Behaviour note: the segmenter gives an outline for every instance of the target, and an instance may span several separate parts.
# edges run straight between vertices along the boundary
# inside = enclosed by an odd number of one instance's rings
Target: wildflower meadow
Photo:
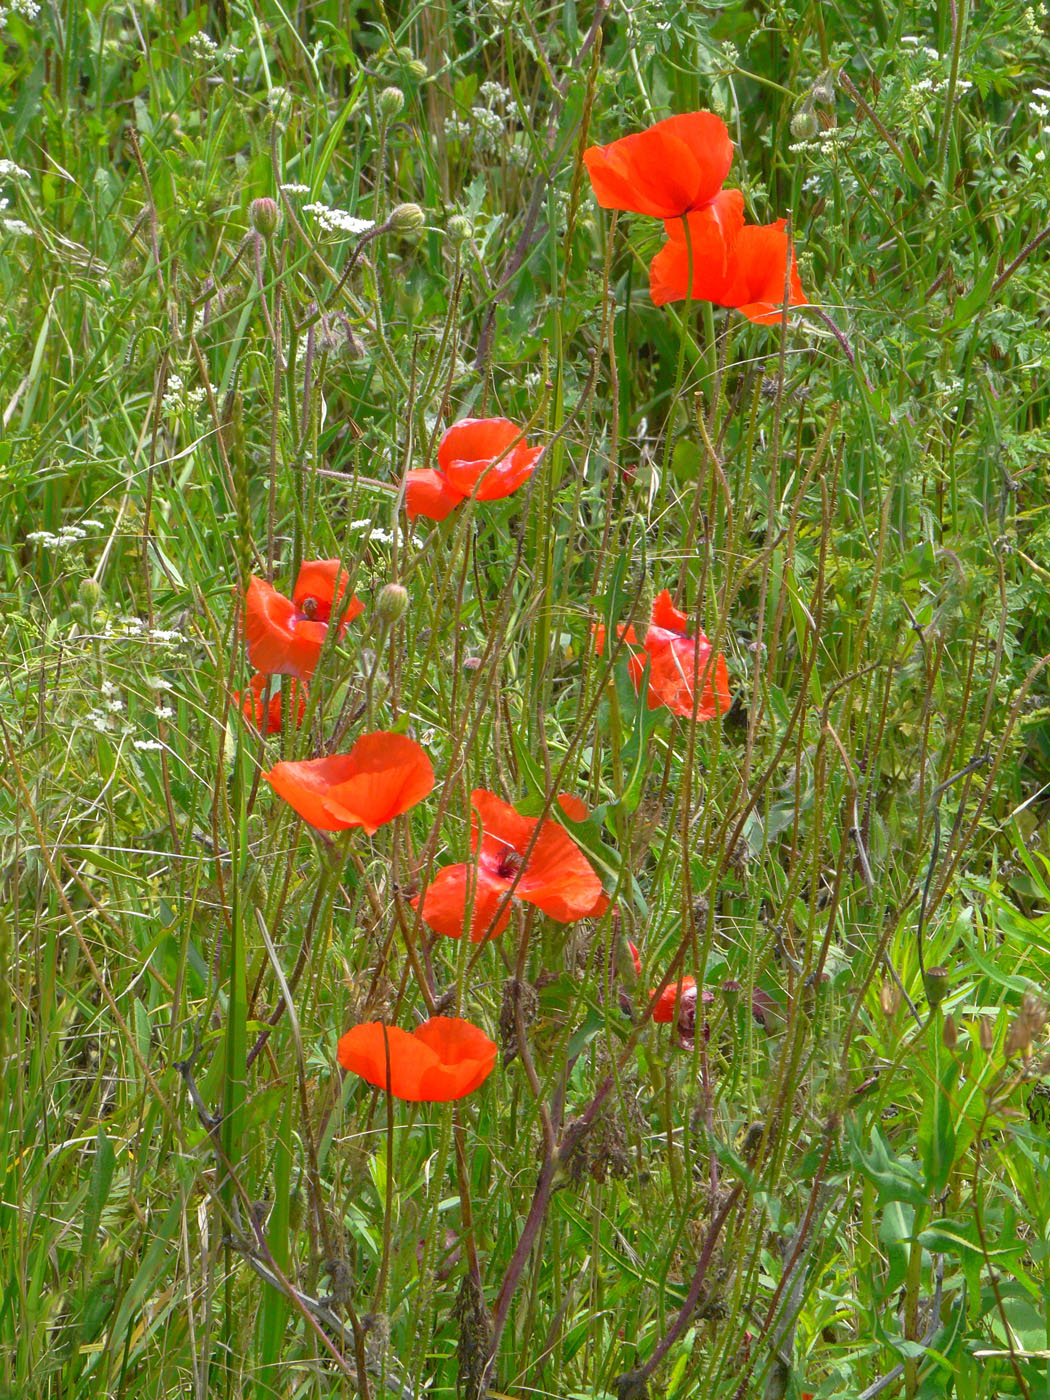
[[[0,678],[0,1400],[439,1400],[840,1400],[1047,1397],[1050,1348],[1050,17],[1043,2],[560,0],[0,0],[0,600],[5,640]]]

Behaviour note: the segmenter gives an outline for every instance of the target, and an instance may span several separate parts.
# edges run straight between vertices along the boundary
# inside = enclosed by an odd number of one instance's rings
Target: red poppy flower
[[[600,880],[581,850],[562,827],[552,820],[544,821],[530,856],[523,864],[524,856],[538,821],[521,815],[493,794],[477,788],[470,797],[477,816],[472,819],[472,845],[476,861],[443,867],[415,902],[424,922],[437,933],[458,938],[464,933],[468,907],[472,904],[469,935],[473,943],[501,934],[509,921],[509,906],[492,927],[498,907],[513,883],[513,897],[534,905],[559,922],[568,923],[591,914],[602,893]]]
[[[571,794],[559,794],[557,800],[560,806],[570,820],[579,822],[586,821],[590,815],[588,808],[582,800]],[[610,901],[603,889],[598,895],[593,905],[583,917],[599,918],[606,913],[610,905]]]
[[[717,222],[739,197],[739,191],[720,191],[732,161],[733,146],[725,122],[713,113],[703,111],[670,117],[645,130],[602,147],[594,146],[585,150],[583,157],[598,203],[605,208],[626,210],[667,220],[706,209]]]
[[[414,1102],[446,1102],[464,1097],[482,1084],[494,1068],[497,1046],[478,1028],[464,1019],[437,1015],[410,1032],[378,1022],[363,1023],[352,1028],[338,1042],[338,1059],[343,1068],[401,1099]]]
[[[381,730],[359,737],[348,754],[310,760],[280,762],[262,776],[308,823],[321,830],[334,831],[360,826],[369,835],[422,800],[434,786],[434,770],[424,750],[410,737]]]
[[[281,729],[281,690],[275,689],[269,699],[268,703],[264,703],[263,696],[270,677],[261,673],[252,676],[248,691],[234,692],[234,700],[239,706],[243,715],[264,735],[279,733]],[[306,710],[305,686],[293,681],[290,698],[296,729],[301,723]]]
[[[438,448],[438,469],[412,470],[406,473],[405,507],[410,520],[422,516],[438,521],[444,520],[454,508],[470,497],[483,501],[501,498],[512,494],[530,477],[542,452],[542,447],[529,448],[523,439],[508,451],[521,430],[505,418],[468,419],[453,424],[443,435]]]
[[[336,559],[304,562],[299,572],[292,598],[288,599],[263,580],[253,576],[246,591],[245,630],[249,660],[256,669],[265,674],[286,674],[309,680],[316,668],[332,615],[346,591],[349,578]],[[343,634],[347,624],[364,611],[361,603],[354,595],[346,607],[339,634]]]
[[[689,267],[692,259],[692,298],[739,310],[755,323],[770,324],[781,320],[788,246],[784,219],[763,226],[743,224],[727,233],[714,222],[689,219],[689,245],[681,222],[666,224],[669,240],[653,259],[650,271],[650,292],[655,305],[688,298],[690,291]],[[790,307],[808,304],[801,286],[795,256],[792,249],[788,300]]]
[[[647,703],[650,710],[663,705],[686,719],[695,716],[698,721],[706,721],[727,710],[731,705],[725,656],[720,652],[712,665],[710,643],[702,632],[695,638],[688,634],[689,618],[673,606],[669,591],[665,589],[654,600],[650,626],[641,645],[643,652],[648,655],[650,667]],[[632,650],[628,666],[635,688],[639,690],[645,667],[645,655]],[[639,644],[633,626],[617,629],[630,648]],[[604,648],[605,628],[600,623],[595,630],[595,648],[600,656]],[[698,679],[702,684],[699,705],[695,701],[695,683]]]

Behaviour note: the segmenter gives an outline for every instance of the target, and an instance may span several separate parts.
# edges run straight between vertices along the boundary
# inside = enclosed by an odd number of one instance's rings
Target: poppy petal
[[[691,976],[686,976],[678,982],[668,985],[660,995],[653,1010],[652,1020],[661,1023],[669,1023],[675,1018],[676,1008],[691,1001],[695,1004],[696,994],[696,980]]]
[[[396,1097],[411,1101],[420,1101],[420,1084],[422,1073],[437,1060],[434,1052],[419,1044],[413,1035],[395,1026],[387,1026],[379,1022],[369,1022],[356,1025],[339,1040],[337,1054],[340,1065],[349,1072],[356,1074],[375,1087],[386,1090]]]
[[[715,304],[726,305],[727,273],[727,253],[725,241],[717,223],[709,221],[696,227],[695,237],[691,232],[691,244],[687,246],[684,241],[669,240],[654,257],[650,267],[650,294],[654,305],[662,305],[670,301],[685,300],[690,296],[689,268],[692,259],[692,299],[710,301]]]
[[[677,609],[673,604],[669,590],[665,589],[654,600],[651,617],[652,626],[683,633],[687,633],[690,623],[689,618],[687,614]]]
[[[501,458],[520,433],[520,429],[508,419],[497,417],[481,419],[465,418],[451,425],[442,436],[438,448],[438,465],[444,473],[456,462],[479,462],[490,463],[495,459]]]
[[[452,1017],[434,1017],[410,1033],[378,1022],[362,1023],[352,1028],[339,1040],[338,1059],[343,1068],[401,1099],[416,1102],[454,1101],[473,1091],[488,1077],[494,1066],[497,1047],[482,1031],[468,1022]]]
[[[295,607],[291,600],[279,593],[266,581],[254,576],[249,581],[245,599],[244,626],[248,657],[252,667],[264,674],[299,674],[296,661],[291,658],[290,651],[293,638]]]
[[[493,927],[493,920],[511,880],[498,877],[481,864],[461,863],[439,869],[421,895],[411,902],[418,909],[424,923],[438,934],[461,939],[466,924],[467,910],[471,903],[470,941],[477,943],[497,936],[505,930],[510,920],[509,904]]]
[[[640,133],[625,137],[604,147],[590,147],[583,156],[597,201],[602,207],[620,209],[667,219],[703,208],[714,200],[731,166],[733,148],[724,122],[712,112],[697,112],[668,118]]]
[[[421,516],[439,522],[444,520],[465,498],[465,494],[453,487],[443,474],[432,469],[409,470],[405,477],[405,508],[410,520]]]
[[[300,568],[293,593],[293,601],[297,609],[312,620],[327,622],[347,589],[350,577],[337,559],[305,561]],[[363,612],[363,604],[354,595],[347,606],[343,622],[348,623]],[[312,599],[313,611],[309,606]]]
[[[567,923],[586,916],[593,911],[603,893],[600,880],[584,854],[564,829],[552,821],[545,821],[514,892],[519,898],[538,907],[559,922]]]
[[[360,737],[348,754],[295,762],[280,762],[263,775],[280,795],[310,824],[322,830],[343,830],[360,825],[370,836],[381,826],[415,805],[433,789],[434,775],[430,760],[418,744],[406,736],[380,731]]]
[[[421,1094],[424,1099],[438,1101],[457,1099],[475,1090],[491,1073],[495,1063],[497,1047],[479,1028],[467,1021],[456,1017],[436,1016],[416,1028],[412,1036],[417,1043],[433,1052],[437,1063],[425,1068],[420,1075]]]
[[[471,805],[477,815],[472,818],[472,850],[478,851],[479,825],[482,833],[482,859],[497,862],[509,850],[522,854],[527,846],[535,826],[535,819],[521,816],[508,804],[486,790],[476,789],[471,792]]]

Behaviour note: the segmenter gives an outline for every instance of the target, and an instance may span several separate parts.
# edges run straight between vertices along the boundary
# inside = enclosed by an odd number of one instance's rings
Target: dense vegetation
[[[1044,4],[841,0],[701,6],[673,0],[214,1],[0,0],[0,471],[3,605],[0,1238],[0,1393],[16,1398],[424,1396],[1026,1397],[1045,1394],[1050,1343],[1050,1050],[1044,994],[1050,983],[1050,494],[1048,488],[1050,33]],[[807,302],[757,321],[698,297],[653,305],[648,267],[666,237],[658,216],[599,207],[583,152],[696,110],[724,118],[749,222],[787,221]],[[418,762],[418,794],[374,820],[342,792],[345,832],[302,821],[271,780],[276,763],[339,755],[375,732],[400,736],[376,761]],[[429,1095],[399,1062],[404,1097],[371,1086],[339,1039],[373,1022],[410,1032],[435,1016],[466,1019],[500,1050],[490,1071],[450,1072]],[[415,510],[405,473],[446,470],[448,428],[464,418],[510,420],[525,474],[504,494],[447,496],[443,520]],[[281,680],[245,633],[251,576],[292,629],[316,625],[324,642]],[[459,880],[459,921],[496,937],[450,939],[425,894]],[[330,560],[327,628],[296,576],[315,560]],[[471,793],[488,842],[521,828],[483,868],[472,855]],[[381,1086],[390,1035],[368,1051]]]

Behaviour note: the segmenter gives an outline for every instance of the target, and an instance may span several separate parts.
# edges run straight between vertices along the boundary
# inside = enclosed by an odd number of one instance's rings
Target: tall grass
[[[403,1395],[1035,1397],[1046,1389],[1050,1304],[1045,985],[1050,981],[1047,422],[1048,34],[1044,7],[833,3],[706,9],[671,4],[383,3],[6,4],[0,35],[4,210],[0,220],[4,672],[0,688],[3,897],[0,1384],[10,1397]],[[724,114],[752,219],[788,214],[811,307],[769,327],[705,305],[652,306],[646,272],[660,233],[653,222],[597,208],[582,166],[583,149],[698,107]],[[507,933],[479,945],[430,935],[412,903],[440,867],[470,856],[470,792],[477,786],[568,828],[602,876],[611,908],[568,927],[515,900]],[[239,712],[248,677],[239,601],[251,573],[288,590],[303,559],[340,558],[366,611],[323,654],[304,725],[263,739]],[[260,779],[275,761],[343,750],[373,728],[411,733],[431,755],[438,781],[428,800],[372,837],[314,833]],[[503,1051],[486,1085],[456,1105],[400,1103],[337,1068],[337,1038],[361,1020],[413,1027],[435,1007],[483,1026]],[[455,419],[502,415],[546,447],[541,468],[515,496],[465,505],[441,524],[405,520],[401,485]],[[726,657],[734,703],[724,718],[696,725],[638,699],[619,634],[665,588]],[[690,1026],[652,1022],[653,993],[688,975],[711,994]],[[376,601],[391,581],[410,595],[396,619]],[[561,817],[559,792],[587,802],[586,823]]]

